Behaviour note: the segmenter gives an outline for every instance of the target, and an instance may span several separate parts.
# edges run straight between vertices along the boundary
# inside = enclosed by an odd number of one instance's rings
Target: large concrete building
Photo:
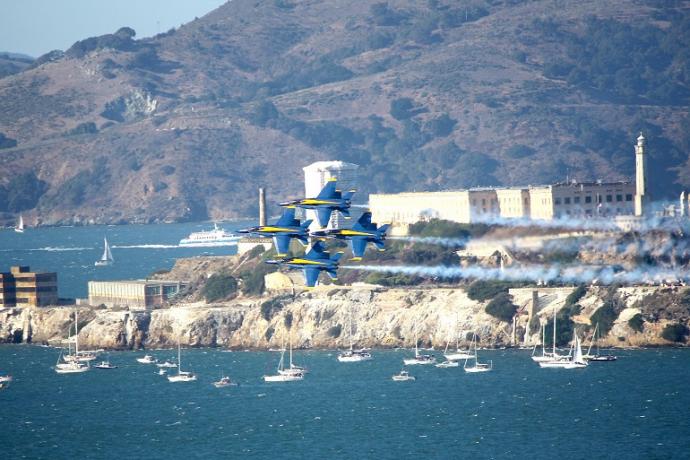
[[[374,221],[383,223],[388,222],[400,226],[408,225],[423,220],[437,218],[461,223],[486,222],[499,218],[552,220],[552,219],[573,217],[584,218],[601,216],[608,217],[631,214],[634,210],[633,199],[635,188],[634,184],[626,182],[606,183],[580,183],[573,182],[537,187],[495,188],[486,188],[452,191],[388,194],[370,194],[370,206]]]
[[[401,232],[411,223],[436,218],[462,223],[489,222],[495,219],[530,219],[547,220],[567,218],[587,218],[604,217],[623,221],[623,216],[641,216],[649,199],[646,181],[646,155],[644,150],[645,138],[640,134],[635,148],[636,160],[636,182],[570,182],[541,186],[494,188],[478,188],[466,190],[429,192],[412,192],[393,194],[371,194],[369,202],[373,220],[380,223],[391,223]]]
[[[320,161],[311,164],[303,168],[305,179],[305,197],[316,197],[330,178],[337,178],[337,189],[344,191],[357,189],[358,179],[358,172],[359,166],[355,164],[339,161]],[[326,228],[342,228],[348,226],[347,221],[339,212],[333,212]],[[320,228],[316,220],[316,213],[312,210],[306,210],[306,219],[313,219],[314,221],[310,227],[311,230],[316,230]],[[354,208],[351,212],[353,219],[359,218],[357,214]]]
[[[20,307],[58,305],[57,274],[53,272],[43,273],[31,272],[29,266],[13,266],[9,273],[0,273],[0,307]]]
[[[89,304],[95,306],[104,305],[110,308],[150,309],[163,307],[170,300],[181,292],[187,285],[178,281],[140,280],[129,280],[125,281],[88,281],[88,294]]]

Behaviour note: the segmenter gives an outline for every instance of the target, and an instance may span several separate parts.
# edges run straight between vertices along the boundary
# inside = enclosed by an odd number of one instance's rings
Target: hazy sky
[[[201,17],[223,3],[227,0],[35,0],[3,0],[0,4],[0,51],[22,53],[37,57],[49,51],[56,49],[66,50],[76,41],[93,36],[114,32],[121,27],[129,26],[137,32],[136,38],[148,37],[190,21],[195,17]]]

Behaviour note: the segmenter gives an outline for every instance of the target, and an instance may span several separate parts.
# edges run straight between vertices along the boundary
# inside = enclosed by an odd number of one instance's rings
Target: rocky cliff
[[[554,312],[571,309],[573,288],[537,290],[537,302],[532,306],[534,288],[511,290],[513,302],[518,306],[515,325],[494,318],[485,312],[486,303],[470,299],[463,288],[386,289],[378,287],[324,288],[310,292],[253,299],[238,299],[218,305],[186,304],[167,309],[147,312],[113,311],[83,307],[0,309],[0,342],[58,343],[68,335],[74,311],[79,310],[81,345],[86,348],[126,349],[172,347],[179,341],[186,346],[246,348],[280,347],[290,338],[297,347],[330,348],[349,346],[350,315],[353,323],[353,337],[357,346],[378,347],[413,346],[416,334],[422,343],[443,347],[448,339],[457,333],[464,344],[474,331],[484,346],[502,346],[539,343],[539,322],[530,321],[530,310],[546,324]],[[638,287],[617,289],[591,288],[576,301],[580,311],[571,318],[581,332],[588,328],[590,334],[593,314],[602,317],[600,309],[614,311],[610,332],[603,335],[603,344],[617,346],[670,345],[674,343],[661,337],[664,328],[670,324],[687,325],[687,310],[673,303],[674,288]],[[638,322],[630,320],[640,314]]]

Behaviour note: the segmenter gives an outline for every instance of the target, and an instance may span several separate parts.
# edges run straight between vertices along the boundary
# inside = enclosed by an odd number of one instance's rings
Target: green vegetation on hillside
[[[506,292],[501,292],[494,297],[487,305],[485,309],[486,313],[502,321],[509,323],[511,322],[517,311],[517,306],[512,303],[512,297]]]
[[[206,281],[201,291],[201,293],[204,297],[207,303],[225,299],[235,295],[237,291],[238,284],[236,279],[228,274],[224,273],[217,273],[210,276]]]
[[[661,334],[662,338],[669,341],[674,342],[680,343],[685,341],[687,336],[690,334],[690,331],[686,325],[678,323],[673,323],[665,326]]]
[[[509,288],[514,284],[506,281],[488,280],[476,280],[467,289],[467,294],[470,299],[478,301],[484,301],[495,298],[497,296],[502,293],[507,294]]]
[[[545,65],[545,75],[554,78],[565,78],[568,83],[590,91],[598,91],[613,98],[619,98],[627,102],[639,103],[643,100],[672,105],[688,103],[690,96],[690,73],[686,68],[688,57],[686,51],[690,46],[690,20],[686,18],[673,18],[668,29],[646,26],[636,26],[610,19],[599,19],[592,17],[585,20],[585,29],[581,36],[565,32],[557,25],[547,20],[535,19],[533,24],[547,33],[553,33],[566,43],[567,58],[563,59],[556,57]]]

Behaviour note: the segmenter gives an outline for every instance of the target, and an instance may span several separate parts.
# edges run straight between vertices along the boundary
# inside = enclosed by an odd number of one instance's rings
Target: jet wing
[[[273,237],[274,246],[277,252],[277,256],[284,256],[288,253],[289,249],[290,241],[290,237],[284,234],[280,234]]]
[[[315,287],[318,282],[318,278],[320,273],[320,269],[310,267],[308,268],[304,268],[303,270],[305,281],[307,287]]]
[[[362,258],[365,252],[367,243],[366,239],[362,237],[353,237],[351,240],[351,247],[354,259],[359,260]]]
[[[318,223],[322,228],[327,226],[330,219],[332,213],[332,209],[330,208],[318,208],[316,210]]]

